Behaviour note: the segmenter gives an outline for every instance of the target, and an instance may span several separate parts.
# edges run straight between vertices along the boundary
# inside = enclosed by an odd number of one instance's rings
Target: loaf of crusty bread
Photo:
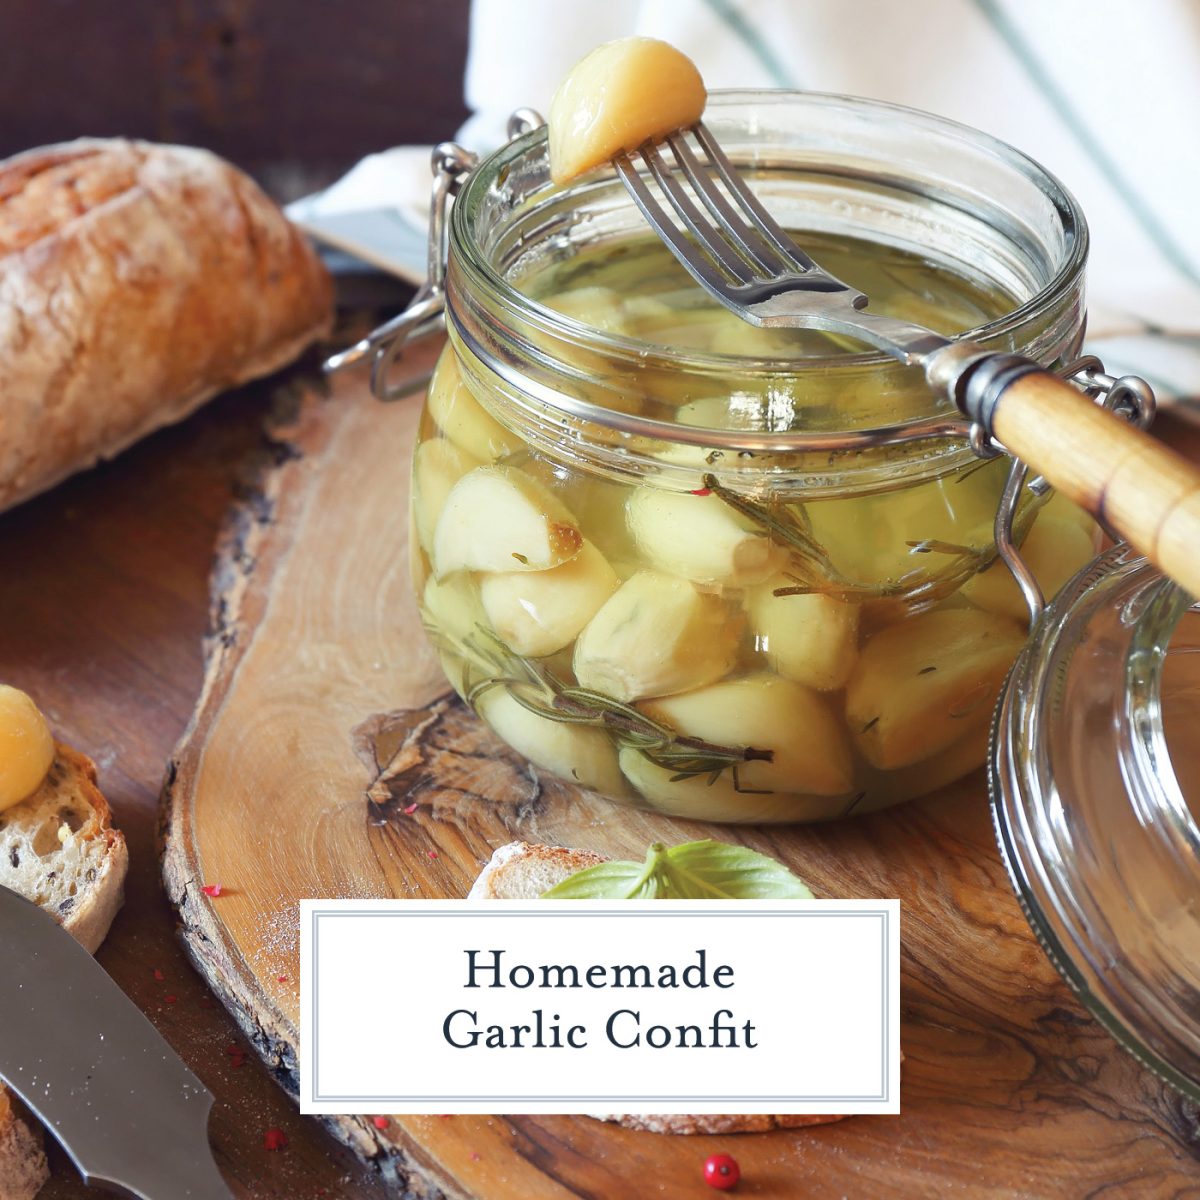
[[[24,152],[0,163],[0,509],[7,508],[102,458],[111,457],[147,433],[184,416],[223,390],[280,368],[330,327],[333,289],[327,272],[302,234],[246,175],[207,151],[133,141],[83,139]]]

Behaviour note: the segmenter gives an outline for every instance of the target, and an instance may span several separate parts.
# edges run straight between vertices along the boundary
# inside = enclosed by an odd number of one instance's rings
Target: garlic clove
[[[480,580],[480,598],[490,624],[503,641],[518,654],[528,657],[542,657],[553,654],[569,645],[620,585],[617,574],[595,546],[585,540],[578,555],[571,561],[541,572],[486,573]]]
[[[624,702],[691,689],[725,676],[735,663],[743,625],[742,617],[717,596],[701,593],[691,582],[658,572],[640,571],[619,587],[587,625],[575,645],[574,668],[579,684]]]
[[[455,484],[470,471],[481,464],[479,460],[446,438],[435,438],[419,444],[414,454],[412,506],[417,536],[422,547],[428,551],[432,546],[437,523],[446,500]]]
[[[696,582],[742,587],[762,582],[783,568],[787,555],[748,520],[732,510],[715,495],[696,495],[646,486],[633,489],[626,504],[627,524],[643,557],[658,569]]]
[[[583,544],[583,538],[570,512],[547,488],[516,468],[491,466],[475,468],[456,483],[447,497],[435,529],[432,551],[433,568],[438,579],[458,569],[502,572],[547,570],[575,558]]]
[[[739,764],[736,775],[741,789],[838,797],[852,791],[854,776],[852,757],[845,731],[823,698],[808,687],[766,672],[735,679],[729,679],[686,693],[642,702],[638,708],[653,720],[687,736],[718,745],[771,751],[772,761],[750,761]]]
[[[487,412],[464,383],[453,347],[447,346],[437,363],[426,394],[426,409],[442,433],[468,455],[481,462],[491,462],[524,448],[522,441]]]
[[[547,116],[551,173],[555,183],[563,185],[586,171],[609,161],[620,151],[631,151],[649,140],[658,138],[699,121],[708,97],[700,74],[690,59],[664,41],[642,37],[630,37],[600,45],[577,64],[554,93]]]
[[[1041,513],[1036,518],[1019,549],[1020,555],[1033,572],[1047,601],[1051,600],[1068,580],[1095,557],[1095,526],[1089,529],[1077,521],[1057,518]],[[976,606],[1027,623],[1029,611],[1019,587],[1005,563],[998,559],[984,571],[973,576],[963,587],[962,594]]]
[[[862,648],[846,690],[846,718],[861,753],[877,768],[894,769],[931,758],[988,721],[1003,680],[1025,641],[1024,629],[1010,618],[968,608],[934,610],[888,626],[872,636]]]
[[[797,822],[829,819],[837,816],[846,806],[845,799],[786,793],[758,793],[737,791],[727,771],[711,782],[707,775],[678,779],[676,771],[658,766],[635,748],[625,748],[620,752],[619,763],[628,782],[652,807],[671,816],[686,819],[732,823]]]
[[[10,808],[33,795],[42,785],[53,764],[56,752],[55,742],[45,717],[28,694],[12,686],[0,685],[0,811]]]
[[[566,780],[614,797],[622,796],[627,790],[619,768],[616,749],[607,734],[596,728],[554,720],[530,711],[501,686],[484,692],[477,701],[477,711],[500,738],[537,766]]]
[[[857,656],[858,606],[853,603],[816,593],[776,596],[775,589],[794,586],[794,581],[782,574],[747,592],[746,605],[757,647],[777,674],[821,691],[838,690],[844,686],[854,666]]]

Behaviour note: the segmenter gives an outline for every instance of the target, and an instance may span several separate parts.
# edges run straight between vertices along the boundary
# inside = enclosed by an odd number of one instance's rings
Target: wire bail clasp
[[[389,383],[390,370],[407,342],[443,327],[444,291],[448,235],[447,218],[450,203],[478,161],[476,155],[453,142],[442,142],[433,149],[431,163],[434,178],[431,192],[427,271],[427,277],[405,309],[350,347],[329,357],[322,366],[326,373],[334,373],[357,365],[369,359],[371,363],[371,389],[377,398],[386,401],[399,399],[415,390],[424,381],[409,379],[396,384]]]
[[[1073,359],[1054,372],[1062,378],[1073,383],[1098,404],[1145,431],[1152,424],[1156,410],[1156,398],[1147,380],[1131,375],[1115,377],[1106,373],[1101,360],[1094,354]],[[999,555],[1013,576],[1029,610],[1032,621],[1036,621],[1045,606],[1045,598],[1038,582],[1013,539],[1013,526],[1024,488],[1041,498],[1049,491],[1049,484],[1041,475],[1028,479],[1028,466],[1014,456],[997,510],[994,525],[994,535]],[[969,435],[970,444],[977,455],[985,460],[1008,452],[977,422],[971,425]],[[1097,516],[1096,521],[1115,543],[1125,540]]]
[[[423,377],[408,377],[394,384],[390,382],[391,369],[407,343],[444,329],[445,284],[448,257],[449,235],[448,217],[451,204],[479,162],[479,156],[455,142],[446,141],[434,147],[431,157],[433,180],[431,192],[428,243],[427,277],[405,309],[350,347],[329,357],[323,364],[325,373],[333,373],[356,366],[369,359],[371,363],[370,383],[373,394],[382,401],[395,401],[419,389],[427,380]],[[509,141],[545,124],[544,118],[532,108],[519,108],[508,118],[506,134]]]

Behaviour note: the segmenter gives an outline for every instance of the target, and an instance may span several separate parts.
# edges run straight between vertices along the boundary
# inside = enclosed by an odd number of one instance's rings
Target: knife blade
[[[231,1200],[232,1194],[217,1171],[206,1136],[212,1096],[152,1025],[93,958],[45,911],[6,887],[0,886],[0,1076],[57,1138],[87,1183],[113,1187],[141,1200]]]

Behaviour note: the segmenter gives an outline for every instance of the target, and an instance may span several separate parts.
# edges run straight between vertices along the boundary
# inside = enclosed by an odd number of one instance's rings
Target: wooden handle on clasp
[[[1200,597],[1200,468],[1135,427],[1102,408],[1056,376],[1039,371],[1020,377],[1001,392],[991,419],[996,439],[1066,496],[1105,521],[1194,597]]]

